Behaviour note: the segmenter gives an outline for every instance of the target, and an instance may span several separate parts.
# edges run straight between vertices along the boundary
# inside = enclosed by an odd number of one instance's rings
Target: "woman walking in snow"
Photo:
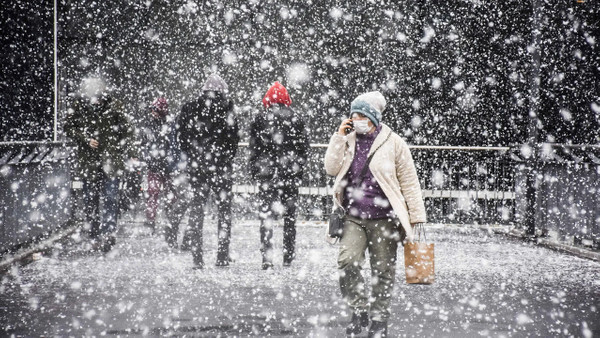
[[[422,194],[413,160],[406,142],[381,121],[386,102],[381,92],[369,92],[359,96],[351,103],[350,116],[342,122],[337,131],[331,138],[325,156],[326,173],[335,177],[333,199],[336,206],[343,208],[346,212],[338,259],[339,279],[341,291],[353,313],[351,321],[346,330],[347,335],[358,334],[371,323],[368,337],[387,337],[387,326],[391,297],[394,284],[398,242],[405,238],[412,239],[414,225],[427,221]],[[373,280],[371,295],[367,294],[361,270],[368,248]]]

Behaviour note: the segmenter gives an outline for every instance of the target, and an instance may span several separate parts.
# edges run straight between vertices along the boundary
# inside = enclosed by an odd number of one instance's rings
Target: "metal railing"
[[[515,199],[514,162],[508,147],[468,147],[410,146],[413,155],[423,190],[429,221],[443,223],[498,223],[509,224],[514,222]],[[72,205],[64,202],[73,192],[64,190],[78,188],[69,170],[74,148],[63,142],[1,142],[0,147],[0,190],[3,200],[2,221],[5,233],[1,236],[15,237],[14,233],[26,233],[28,228],[33,233],[41,232],[33,230],[50,228],[73,213],[67,209]],[[300,219],[325,219],[331,208],[331,188],[334,179],[326,175],[322,166],[327,144],[312,144],[300,190],[298,213]],[[234,160],[234,191],[236,195],[234,202],[234,211],[238,217],[255,216],[257,187],[248,174],[248,143],[240,143],[238,153]],[[61,183],[53,183],[54,177],[60,177]],[[145,176],[142,171],[136,171],[136,175]],[[36,197],[42,199],[44,203],[35,202]],[[63,205],[55,205],[58,200]]]
[[[548,237],[552,240],[570,244],[589,246],[596,250],[600,249],[600,181],[600,145],[571,145],[548,143],[543,143],[536,146],[532,153],[535,154],[536,160],[515,156],[516,180],[515,187],[517,198],[520,202],[517,206],[516,211],[517,218],[528,236],[543,237]]]
[[[414,147],[412,151],[423,191],[430,221],[446,223],[512,224],[514,220],[515,197],[514,188],[514,164],[510,154],[510,148],[497,147]]]
[[[415,161],[425,200],[429,222],[444,223],[491,223],[510,224],[514,222],[515,195],[514,190],[514,163],[508,147],[462,147],[440,146],[410,146],[411,152]],[[331,187],[334,179],[324,173],[323,158],[328,144],[312,144],[300,191],[299,213],[306,218],[319,218],[328,214],[331,209]],[[257,193],[257,187],[250,179],[247,173],[247,143],[240,143],[240,148],[234,162],[235,181],[234,192],[244,195]]]
[[[73,148],[67,146],[62,142],[29,142],[0,142],[0,255],[4,252],[10,251],[44,237],[64,226],[71,218],[71,191],[70,158]]]
[[[510,224],[521,222],[524,197],[523,164],[533,164],[537,169],[539,182],[535,199],[536,235],[560,238],[572,237],[576,240],[600,243],[600,229],[598,204],[600,187],[600,146],[572,146],[541,144],[538,150],[539,160],[525,159],[519,150],[503,147],[474,147],[410,146],[423,191],[429,222],[469,224]],[[77,183],[71,173],[71,165],[74,159],[74,148],[67,142],[0,142],[0,252],[8,250],[55,230],[73,218],[75,205],[71,198],[78,195]],[[327,144],[312,144],[300,191],[298,213],[300,219],[324,220],[331,209],[331,187],[334,179],[326,175],[322,166]],[[234,214],[239,218],[256,216],[257,187],[248,174],[248,143],[240,143],[238,153],[234,160]],[[133,173],[141,181],[145,173],[140,169]]]
[[[12,142],[0,142],[0,165],[19,164],[41,163],[44,162],[54,162],[67,160],[72,150],[65,148],[66,144],[64,142],[42,141],[14,141]]]

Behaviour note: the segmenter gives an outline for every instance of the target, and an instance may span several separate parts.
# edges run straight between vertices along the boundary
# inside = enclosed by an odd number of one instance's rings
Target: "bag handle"
[[[337,209],[338,208],[345,211],[345,210],[340,203],[339,204],[338,197],[339,193],[334,193],[333,202],[333,210]]]
[[[423,225],[423,223],[417,223],[414,228],[416,232],[418,235],[418,242],[421,242],[421,233],[423,236],[424,242],[427,242],[425,229]]]

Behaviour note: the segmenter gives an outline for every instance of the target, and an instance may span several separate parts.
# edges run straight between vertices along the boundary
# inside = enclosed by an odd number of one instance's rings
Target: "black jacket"
[[[73,112],[68,115],[64,127],[67,136],[75,142],[78,148],[78,157],[77,174],[86,180],[92,181],[98,178],[98,174],[103,171],[110,177],[116,177],[121,176],[125,167],[125,161],[129,158],[138,157],[134,144],[134,128],[126,116],[121,102],[106,95],[99,98],[98,103],[92,104],[86,98],[77,98],[71,105]],[[98,148],[91,148],[89,144],[90,139],[96,139],[99,143]]]
[[[238,133],[239,129],[238,123],[234,113],[234,104],[224,94],[219,92],[206,91],[196,100],[185,104],[178,119],[178,141],[182,152],[188,156],[188,172],[193,175],[207,177],[230,173],[240,137]]]
[[[308,154],[309,144],[303,120],[289,107],[281,106],[274,106],[265,112],[258,114],[251,125],[249,145],[250,155],[250,172],[254,180],[261,182],[276,180],[298,180],[302,177]]]

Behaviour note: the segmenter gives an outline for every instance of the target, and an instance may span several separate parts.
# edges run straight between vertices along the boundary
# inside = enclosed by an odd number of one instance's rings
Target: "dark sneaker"
[[[386,338],[388,337],[387,332],[387,322],[373,321],[372,322],[368,332],[368,337],[371,338]]]
[[[167,235],[166,234],[165,239],[167,244],[170,248],[175,249],[176,249],[178,245],[177,243],[177,239],[171,236]]]
[[[89,243],[89,247],[90,251],[95,252],[100,252],[102,248],[103,244],[102,240],[99,238],[93,238]]]
[[[230,261],[231,260],[227,258],[225,259],[217,259],[216,266],[220,267],[224,267],[229,266]]]
[[[269,262],[263,262],[262,265],[262,270],[268,270],[273,269],[274,266],[273,263]]]
[[[366,312],[354,313],[353,312],[352,318],[350,323],[346,328],[346,334],[352,336],[350,335],[355,335],[361,333],[363,327],[367,327],[369,324],[369,319],[368,312],[364,311]]]
[[[294,259],[292,256],[284,255],[283,264],[284,267],[290,267]]]
[[[194,269],[202,269],[204,268],[204,264],[202,256],[196,256],[194,255],[193,259]]]
[[[193,245],[192,244],[192,239],[190,235],[188,235],[188,232],[185,232],[180,248],[183,251],[188,251],[192,250]]]
[[[234,263],[236,261],[229,256],[230,255],[222,256],[219,254],[217,254],[217,259],[216,266],[229,266],[230,263]]]
[[[166,228],[164,233],[165,239],[169,247],[175,249],[177,248],[177,233],[171,228]]]
[[[229,266],[229,263],[232,262],[232,261],[229,255],[229,250],[227,249],[219,248],[217,252],[217,259],[216,266],[220,266],[222,267]]]

